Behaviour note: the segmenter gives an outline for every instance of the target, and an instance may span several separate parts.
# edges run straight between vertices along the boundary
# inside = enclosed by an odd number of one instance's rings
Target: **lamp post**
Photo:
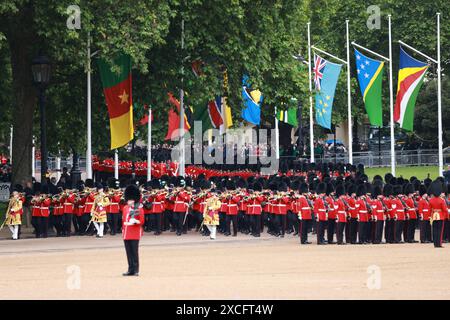
[[[46,126],[45,103],[45,90],[49,82],[50,76],[50,68],[51,70],[50,60],[46,56],[40,55],[33,60],[31,66],[33,77],[34,83],[39,91],[40,122],[41,140],[40,149],[41,147],[41,184],[45,185],[47,184],[46,177],[48,152],[47,154],[46,131]]]

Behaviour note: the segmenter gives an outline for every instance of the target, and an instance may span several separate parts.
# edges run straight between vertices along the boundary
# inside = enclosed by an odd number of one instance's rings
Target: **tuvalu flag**
[[[355,49],[356,64],[358,80],[361,92],[369,119],[370,125],[381,127],[383,126],[382,115],[382,77],[384,65],[384,62],[372,59],[364,55]]]
[[[394,112],[394,118],[395,122],[399,123],[401,128],[409,131],[413,131],[414,112],[415,104],[418,93],[423,83],[428,66],[427,64],[412,57],[405,52],[401,46],[400,49],[400,60],[398,80],[398,85],[396,101]]]
[[[106,102],[110,119],[111,145],[111,150],[124,146],[132,140],[134,136],[132,97],[132,87],[131,60],[130,56],[123,54],[114,59],[114,65],[120,69],[118,73],[111,71],[111,65],[101,58],[98,62],[103,89]]]

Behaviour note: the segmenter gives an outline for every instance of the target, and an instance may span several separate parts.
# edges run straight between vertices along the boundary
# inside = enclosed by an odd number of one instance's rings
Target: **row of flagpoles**
[[[392,64],[392,42],[391,15],[388,16],[389,55],[386,57],[354,42],[350,42],[349,29],[349,20],[346,20],[346,60],[340,58],[322,49],[315,46],[311,43],[311,24],[307,23],[308,41],[308,64],[309,84],[310,98],[309,96],[310,109],[309,127],[310,129],[310,161],[315,162],[314,145],[313,90],[312,85],[313,81],[312,62],[312,51],[321,53],[341,63],[346,66],[347,80],[347,102],[348,124],[348,155],[349,163],[353,165],[353,150],[352,146],[353,142],[352,129],[353,126],[351,113],[352,109],[351,103],[350,58],[350,44],[372,55],[389,62],[389,88],[390,126],[391,172],[395,177],[395,147],[394,124],[394,112]],[[443,174],[443,152],[442,129],[441,85],[440,41],[440,14],[437,12],[437,59],[433,59],[411,46],[401,41],[398,41],[401,45],[424,57],[437,65],[438,83],[437,98],[438,96],[438,132],[439,164],[439,175]],[[88,35],[87,50],[87,138],[86,161],[86,173],[88,179],[92,179],[92,159],[91,136],[91,59],[97,52],[91,53],[90,43],[91,43],[90,35]],[[150,106],[148,109],[148,130],[147,143],[148,147],[147,158],[148,164],[151,163],[151,127],[152,111]],[[180,154],[178,171],[178,175],[184,176],[185,168],[183,135],[181,133],[180,142]],[[180,132],[184,133],[184,91],[180,88],[180,120],[179,124]],[[118,152],[115,148],[114,175],[117,179],[119,175],[118,158]],[[279,143],[278,122],[276,119],[275,124],[277,145],[276,146],[276,157],[279,158]],[[184,46],[184,19],[182,22],[181,45]],[[147,165],[147,180],[151,180],[151,166]],[[331,64],[335,66],[337,77],[339,75],[341,65]],[[316,111],[316,123],[317,121],[317,109]],[[334,95],[334,87],[332,90]]]
[[[347,101],[348,123],[348,155],[349,163],[353,165],[353,148],[352,150],[353,139],[352,128],[353,126],[351,113],[352,109],[351,103],[350,62],[350,49],[349,20],[346,20],[346,43],[347,59],[344,60],[330,53],[311,44],[311,27],[310,23],[307,24],[308,40],[308,61],[309,83],[310,98],[309,99],[310,106],[309,110],[310,146],[310,161],[315,162],[314,145],[314,130],[313,107],[313,90],[312,85],[313,81],[312,62],[312,51],[318,52],[340,62],[346,66],[347,76]],[[389,62],[389,98],[390,120],[390,136],[391,166],[391,173],[395,176],[396,171],[395,144],[394,125],[395,121],[394,116],[394,109],[392,63],[392,40],[391,15],[388,16],[389,57],[386,57],[352,41],[352,45],[365,51],[370,54]],[[399,44],[434,63],[437,64],[437,81],[438,87],[437,92],[438,110],[438,141],[439,175],[443,174],[443,143],[441,93],[441,76],[440,41],[440,13],[437,13],[437,59],[432,58],[411,46],[399,40]],[[319,72],[319,67],[316,60],[314,66],[315,72]],[[276,130],[278,129],[276,120]],[[278,146],[280,142],[276,141]],[[316,115],[316,123],[317,121],[317,113]],[[277,133],[277,140],[279,136]]]

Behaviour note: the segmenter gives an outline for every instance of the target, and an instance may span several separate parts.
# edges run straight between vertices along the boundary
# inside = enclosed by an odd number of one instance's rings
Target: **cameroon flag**
[[[114,60],[114,64],[120,71],[115,72],[111,69],[111,65],[104,60],[100,59],[98,61],[104,93],[110,119],[111,145],[111,150],[116,149],[125,145],[133,139],[134,132],[133,123],[132,88],[131,64],[131,60],[130,56],[122,54]]]

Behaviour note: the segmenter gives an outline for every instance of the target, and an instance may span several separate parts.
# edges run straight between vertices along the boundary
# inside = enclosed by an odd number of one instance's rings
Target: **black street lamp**
[[[46,56],[40,55],[37,58],[33,59],[31,66],[33,77],[34,83],[39,91],[40,120],[41,140],[41,183],[46,186],[47,182],[46,177],[47,169],[47,161],[48,155],[46,137],[46,126],[45,103],[45,90],[49,82],[50,78],[50,68],[51,70],[50,60]]]

